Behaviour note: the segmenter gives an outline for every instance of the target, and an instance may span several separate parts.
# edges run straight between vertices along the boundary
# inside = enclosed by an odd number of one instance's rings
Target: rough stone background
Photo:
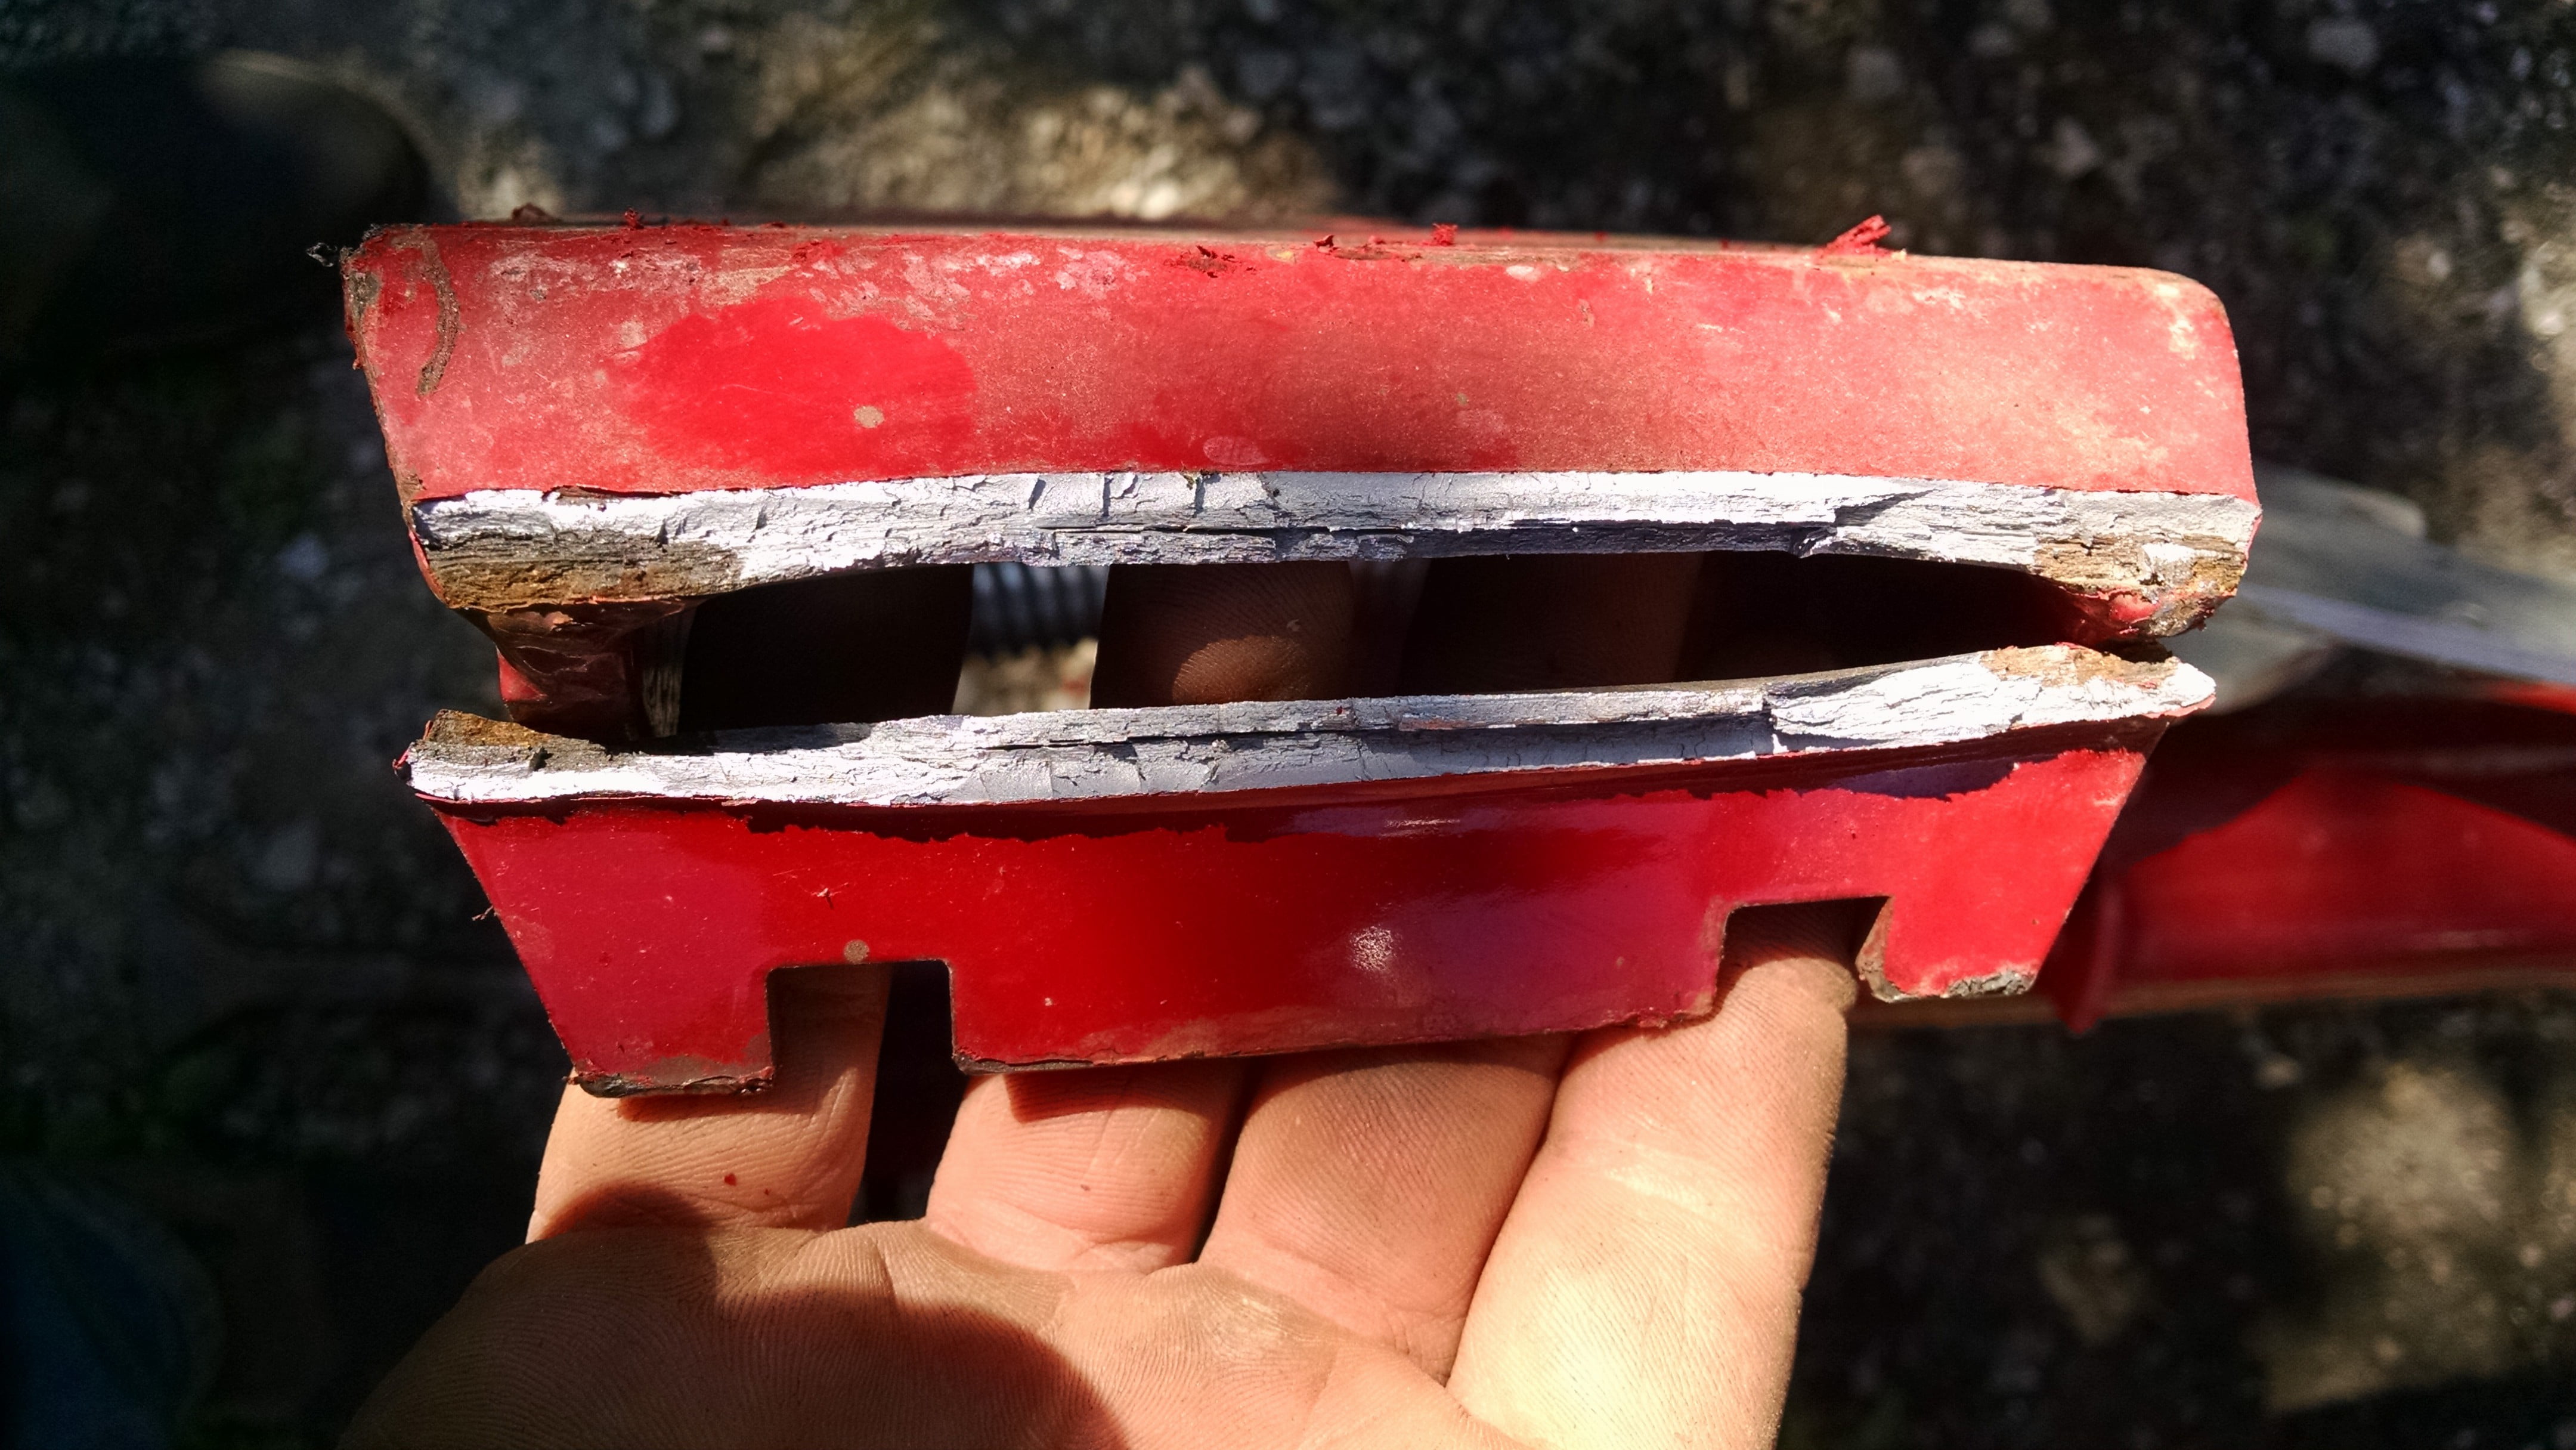
[[[309,58],[381,98],[416,130],[458,215],[547,209],[813,217],[857,209],[1284,218],[1332,210],[1436,221],[1820,240],[1877,210],[1918,250],[2166,266],[2208,282],[2232,311],[2261,455],[2410,494],[2450,540],[2495,561],[2576,574],[2576,10],[2557,0],[2481,4],[1806,0],[881,0],[0,0],[0,69],[71,56],[247,46]],[[327,317],[302,334],[18,387],[0,411],[0,1054],[0,1150],[74,1166],[153,1206],[196,1247],[226,1297],[228,1334],[197,1444],[317,1445],[479,1263],[514,1240],[561,1059],[462,866],[384,767],[434,706],[490,706],[488,655],[417,586],[359,384]],[[1859,1044],[1787,1432],[1789,1445],[2576,1445],[2576,1010],[2559,998],[2381,1006],[2316,1007],[2114,1024],[2083,1040],[2036,1028],[1869,1035]]]

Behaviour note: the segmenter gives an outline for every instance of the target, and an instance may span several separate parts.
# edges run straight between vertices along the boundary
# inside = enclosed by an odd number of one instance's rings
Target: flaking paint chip
[[[863,405],[855,409],[853,417],[862,429],[872,429],[881,425],[885,419],[884,411],[873,405]]]
[[[869,946],[864,940],[852,939],[845,944],[842,955],[845,962],[852,965],[861,964],[868,960],[870,952]]]

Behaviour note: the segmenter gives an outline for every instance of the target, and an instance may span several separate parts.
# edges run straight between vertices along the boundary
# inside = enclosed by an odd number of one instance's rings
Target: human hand
[[[1769,1444],[1782,1403],[1839,1090],[1852,977],[1811,919],[1731,947],[1723,1003],[1712,1019],[1668,1029],[981,1078],[969,1089],[922,1221],[844,1227],[865,1152],[884,980],[861,972],[780,992],[780,1083],[753,1099],[603,1099],[567,1089],[547,1151],[529,1244],[491,1267],[376,1394],[348,1438],[356,1446],[1495,1444],[1590,1446]]]

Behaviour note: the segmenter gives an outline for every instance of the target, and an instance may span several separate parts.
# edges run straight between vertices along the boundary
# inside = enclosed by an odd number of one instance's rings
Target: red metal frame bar
[[[2040,982],[2069,1025],[2085,1028],[2105,1015],[2264,1000],[2433,993],[2515,985],[2576,985],[2576,715],[2515,701],[2553,702],[2567,692],[2505,687],[2497,697],[2295,700],[2186,724],[2162,746]]]
[[[1911,995],[2019,990],[2035,973],[2143,756],[2137,737],[2125,748],[1978,746],[1935,759],[1855,751],[1825,769],[1775,763],[1526,775],[1501,786],[1358,786],[1107,809],[681,807],[602,800],[543,810],[440,810],[500,910],[585,1082],[600,1090],[740,1086],[769,1074],[764,983],[770,970],[813,963],[937,959],[949,964],[958,1056],[981,1067],[1113,1062],[1563,1030],[1706,1013],[1727,917],[1736,907],[1774,902],[1885,897],[1865,968],[1886,989]]]

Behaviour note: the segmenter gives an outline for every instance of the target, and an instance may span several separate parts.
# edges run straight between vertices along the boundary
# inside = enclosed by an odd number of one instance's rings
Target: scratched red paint
[[[2142,758],[2138,749],[1987,745],[1936,759],[1856,752],[1833,767],[1717,766],[1589,771],[1579,783],[1535,772],[1508,786],[1360,786],[1082,809],[856,808],[792,812],[594,802],[543,813],[440,809],[504,920],[583,1075],[670,1083],[673,1063],[740,1078],[766,1070],[765,975],[780,966],[839,962],[854,940],[872,961],[936,958],[950,964],[958,1051],[989,1062],[1108,1061],[1564,1030],[1705,1009],[1724,916],[1743,903],[1885,896],[1884,975],[1904,990],[1927,994],[2000,971],[2036,971]]]
[[[354,336],[373,379],[396,473],[421,498],[492,488],[664,491],[1002,471],[1275,467],[1338,470],[1585,469],[1794,471],[2253,497],[2232,341],[2217,300],[2185,278],[2124,269],[1464,233],[1438,247],[1426,235],[1355,248],[1229,234],[1218,257],[1190,233],[924,234],[674,226],[633,229],[478,226],[386,229],[350,261]],[[714,380],[727,358],[776,381],[775,395],[753,400],[722,387],[637,390],[638,368]],[[880,428],[853,425],[861,406],[883,411]]]

